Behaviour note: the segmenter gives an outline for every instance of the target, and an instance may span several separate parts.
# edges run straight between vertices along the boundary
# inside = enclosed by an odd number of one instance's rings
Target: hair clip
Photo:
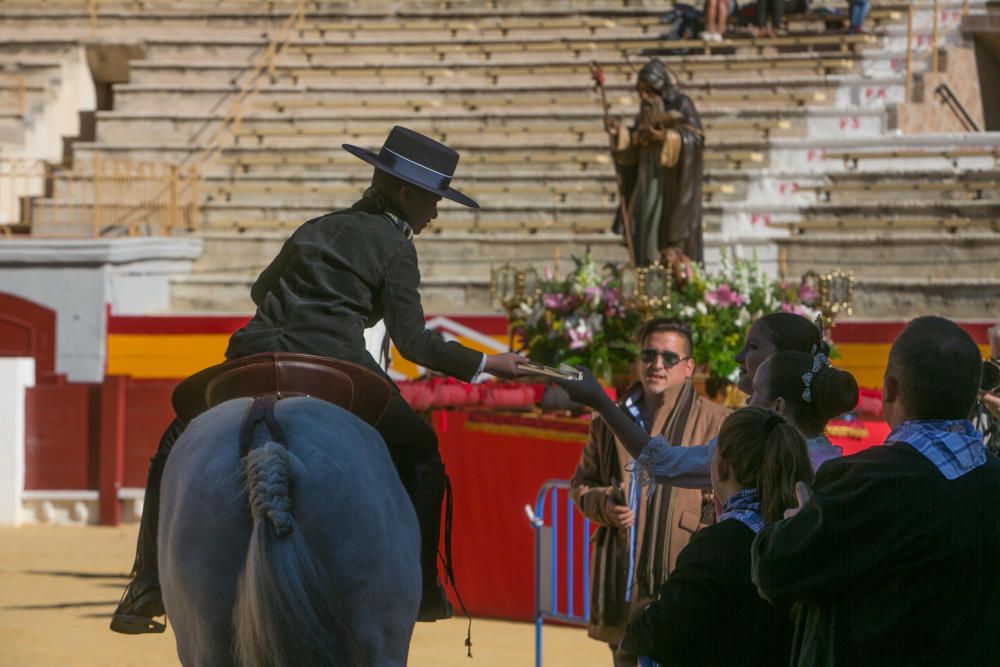
[[[802,399],[807,402],[811,402],[811,384],[814,377],[821,369],[829,366],[830,362],[826,355],[821,352],[816,352],[816,346],[813,346],[813,361],[811,370],[802,376],[802,380],[804,384],[804,390],[802,394]]]

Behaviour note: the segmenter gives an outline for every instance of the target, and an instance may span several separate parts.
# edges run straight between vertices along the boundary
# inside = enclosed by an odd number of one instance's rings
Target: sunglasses
[[[658,356],[662,361],[664,367],[671,368],[681,362],[691,358],[688,356],[682,357],[676,353],[671,351],[661,351],[653,349],[644,349],[639,352],[639,357],[642,362],[647,364],[654,363]]]

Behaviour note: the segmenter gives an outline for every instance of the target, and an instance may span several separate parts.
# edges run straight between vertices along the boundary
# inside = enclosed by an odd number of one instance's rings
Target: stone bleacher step
[[[599,105],[599,98],[588,90],[588,85],[582,82],[568,90],[552,92],[548,89],[519,89],[515,91],[485,91],[477,88],[428,93],[426,88],[360,97],[351,90],[330,91],[313,86],[302,88],[287,86],[263,88],[246,106],[251,113],[268,110],[299,117],[318,116],[327,118],[341,115],[382,117],[388,114],[422,115],[428,113],[456,113],[460,112],[501,114],[514,111],[543,113],[554,108],[590,108]],[[126,112],[152,112],[170,108],[182,114],[206,113],[239,93],[239,87],[197,84],[186,85],[182,91],[170,86],[144,86],[126,84],[115,87],[117,109]],[[700,111],[769,110],[778,114],[790,109],[821,108],[832,101],[827,91],[809,91],[773,92],[765,89],[760,91],[721,91],[705,96],[696,91],[691,91]],[[624,87],[621,93],[613,93],[608,99],[613,114],[628,117],[635,115],[636,104]]]
[[[962,279],[996,275],[995,261],[1000,251],[1000,235],[992,232],[967,230],[952,232],[926,230],[920,231],[862,229],[849,232],[820,232],[791,236],[777,240],[790,274],[801,273],[811,268],[821,273],[838,267],[853,271],[857,276],[919,280],[954,277]]]
[[[454,233],[423,234],[415,238],[422,276],[421,292],[426,312],[457,312],[492,314],[497,310],[489,303],[489,268],[509,263],[521,266],[533,265],[540,271],[552,266],[557,252],[560,259],[561,274],[571,269],[571,256],[581,256],[589,250],[599,263],[624,260],[625,251],[618,236],[611,234],[472,234]],[[203,233],[204,251],[192,274],[177,277],[171,280],[172,308],[180,311],[209,310],[236,312],[249,309],[249,288],[255,278],[280,249],[286,233],[231,234]],[[204,273],[204,267],[212,267],[212,273]]]
[[[852,231],[806,233],[777,240],[784,265],[789,276],[812,270],[822,273],[836,268],[853,271],[855,278],[853,316],[857,318],[905,318],[917,313],[932,313],[948,317],[984,317],[1000,308],[1000,277],[995,268],[997,255],[1000,250],[1000,234],[989,231],[905,231],[870,226]]]

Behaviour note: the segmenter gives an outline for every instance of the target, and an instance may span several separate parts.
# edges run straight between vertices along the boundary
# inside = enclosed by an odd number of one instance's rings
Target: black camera
[[[983,361],[981,375],[980,391],[991,393],[1000,389],[1000,360],[996,359],[988,359]]]

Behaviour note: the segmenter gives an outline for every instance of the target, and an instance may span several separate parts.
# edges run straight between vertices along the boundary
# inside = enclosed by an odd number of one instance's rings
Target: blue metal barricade
[[[590,521],[577,511],[569,496],[570,483],[565,480],[548,480],[540,488],[534,508],[526,504],[525,511],[535,531],[535,612],[536,636],[535,641],[536,667],[542,666],[542,627],[545,619],[557,620],[563,623],[586,626],[588,622],[590,601],[589,558]],[[575,591],[583,591],[579,604],[574,597]]]

